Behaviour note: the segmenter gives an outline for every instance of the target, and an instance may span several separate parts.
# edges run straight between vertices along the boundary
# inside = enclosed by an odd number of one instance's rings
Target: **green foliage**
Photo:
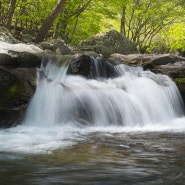
[[[66,30],[67,34],[73,43],[77,43],[82,40],[86,39],[92,35],[107,30],[114,29],[118,29],[119,22],[118,19],[117,6],[113,2],[109,0],[110,1],[95,0],[97,1],[92,1],[89,7],[77,17],[71,17],[68,21],[68,25]],[[75,26],[76,22],[77,24],[75,29]],[[124,1],[119,1],[122,2]]]
[[[159,35],[157,35],[152,41],[150,45],[151,46],[147,48],[146,51],[148,53],[168,53],[169,51],[169,46],[166,41],[164,37],[163,39],[163,36]]]
[[[171,0],[173,1],[167,0],[129,0],[131,1],[127,4],[126,11],[126,27],[125,34],[126,32],[126,37],[130,38],[138,47],[140,51],[146,48],[150,47],[154,40],[153,40],[155,36],[162,32],[165,27],[171,25],[176,21],[183,15],[184,15],[184,9],[179,5],[184,1],[180,0]]]
[[[87,38],[94,34],[95,34],[112,29],[120,30],[120,25],[124,26],[125,32],[124,31],[125,36],[135,43],[140,51],[145,52],[168,52],[168,49],[173,50],[177,49],[185,52],[185,19],[184,14],[185,4],[185,0],[118,0],[114,1],[110,0],[67,0],[64,8],[54,23],[49,32],[48,37],[58,37],[67,38],[66,40],[74,43],[78,43],[82,40]],[[25,31],[33,30],[35,35],[37,33],[46,17],[50,14],[53,8],[56,4],[57,0],[17,0],[16,6],[12,21],[12,27],[20,27],[27,30]],[[0,24],[6,26],[9,3],[10,5],[10,0],[3,0],[1,5]],[[125,15],[125,25],[121,25],[121,20]],[[123,7],[127,8],[123,16]]]
[[[170,49],[171,51],[175,50],[179,50],[185,52],[185,23],[183,22],[181,23],[177,23],[173,25],[170,29],[168,33],[169,33],[170,45]]]
[[[183,84],[181,83],[185,84],[185,78],[176,78],[176,82],[179,84]]]

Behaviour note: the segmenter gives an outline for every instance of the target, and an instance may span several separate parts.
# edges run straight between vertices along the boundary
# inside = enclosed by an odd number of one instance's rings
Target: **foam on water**
[[[72,124],[65,125],[61,126],[48,127],[42,128],[34,126],[20,126],[4,130],[0,130],[0,152],[10,152],[26,154],[50,154],[57,150],[62,150],[70,147],[88,139],[89,134],[97,133],[102,134],[102,138],[106,134],[112,134],[119,133],[128,134],[126,133],[132,134],[140,132],[140,133],[151,132],[185,132],[185,118],[180,118],[169,121],[171,122],[164,122],[155,124],[150,124],[143,126],[126,127],[122,126],[105,126],[107,127],[102,126],[82,127],[81,128],[76,125]]]

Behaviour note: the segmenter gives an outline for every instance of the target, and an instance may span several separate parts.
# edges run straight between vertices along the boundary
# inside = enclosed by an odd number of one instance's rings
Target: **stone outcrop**
[[[45,52],[50,54],[65,55],[73,54],[73,52],[71,48],[67,46],[67,44],[61,39],[55,39],[50,41],[44,42],[39,43],[40,48],[42,48]]]
[[[75,48],[71,46],[68,46],[65,41],[61,38],[57,38],[57,39],[48,40],[40,43],[39,42],[37,46],[41,49],[47,54],[48,54],[67,55],[72,54],[75,52],[72,50],[78,50],[78,48]],[[21,32],[19,34],[11,32],[6,28],[1,26],[0,27],[0,42],[4,42],[14,44],[20,43],[33,44],[36,38],[28,34]],[[12,35],[13,34],[16,36],[16,38]],[[19,40],[15,39],[18,38]]]
[[[6,28],[0,27],[0,106],[0,127],[10,127],[19,124],[23,117],[28,103],[35,92],[36,82],[36,77],[37,69],[41,63],[44,50],[46,53],[59,54],[61,63],[66,61],[70,61],[67,73],[75,75],[81,75],[87,78],[113,78],[118,75],[112,66],[124,63],[125,64],[135,66],[142,66],[146,70],[150,70],[155,73],[165,74],[171,77],[176,83],[180,91],[185,103],[185,58],[180,56],[169,54],[160,55],[154,54],[138,54],[135,46],[127,39],[115,31],[110,31],[103,34],[93,36],[87,40],[82,42],[76,49],[68,47],[61,39],[52,40],[54,41],[40,43],[38,47],[34,45],[30,45],[14,44],[19,42],[10,34]],[[82,54],[78,57],[73,54],[78,53]],[[97,67],[98,64],[99,71],[96,71]],[[8,43],[12,43],[9,46]]]
[[[150,70],[155,73],[159,73],[167,75],[172,78],[177,85],[184,101],[185,103],[185,57],[169,54],[163,54],[159,55],[155,54],[134,54],[128,55],[114,54],[107,60],[114,65],[122,64],[123,63],[129,65],[138,66],[142,66],[144,70]]]
[[[23,117],[27,106],[30,99],[33,95],[35,90],[36,84],[36,75],[37,69],[35,68],[40,66],[42,58],[40,53],[32,53],[24,51],[25,52],[16,51],[16,47],[17,48],[21,49],[15,45],[12,45],[13,50],[8,50],[5,46],[1,44],[0,63],[0,120],[0,127],[8,127],[19,124]],[[33,49],[32,46],[25,45],[25,47],[31,47],[30,50]]]
[[[115,30],[110,30],[110,31],[100,34],[95,35],[86,40],[82,41],[79,46],[79,48],[83,51],[94,51],[99,54],[101,54],[105,57],[103,58],[108,58],[111,54],[115,53],[126,54],[138,53],[138,52],[135,45],[128,39]]]
[[[85,77],[89,79],[108,78],[113,78],[117,76],[118,76],[118,74],[113,65],[106,61],[101,57],[95,57],[87,55],[81,55],[83,56],[75,57],[70,61],[69,66],[67,73],[69,74],[76,75],[80,75]]]
[[[18,43],[18,40],[14,38],[7,28],[0,26],[0,41],[10,43]]]
[[[1,96],[0,103],[0,127],[10,127],[10,126],[19,124],[23,116],[28,103],[33,94],[35,89],[35,85],[33,81],[35,77],[36,73],[36,69],[31,68],[29,69],[21,68],[23,69],[14,69],[8,70],[1,67],[0,68],[0,98]]]

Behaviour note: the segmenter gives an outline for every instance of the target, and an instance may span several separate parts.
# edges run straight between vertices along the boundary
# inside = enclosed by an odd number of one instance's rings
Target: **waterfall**
[[[88,78],[78,75],[71,75],[67,73],[68,69],[68,65],[56,65],[51,59],[47,62],[43,62],[37,74],[37,89],[30,103],[25,117],[24,124],[29,125],[45,126],[73,124],[81,126],[85,125],[108,126],[106,125],[136,126],[140,126],[162,122],[167,122],[173,119],[183,116],[183,111],[184,109],[182,100],[178,90],[174,82],[167,76],[159,74],[155,74],[149,71],[143,71],[142,67],[131,67],[123,64],[113,67],[110,63],[103,64],[103,61],[91,57],[92,63],[90,76],[94,78]],[[105,67],[109,70],[113,71],[115,77],[108,74],[104,69]]]

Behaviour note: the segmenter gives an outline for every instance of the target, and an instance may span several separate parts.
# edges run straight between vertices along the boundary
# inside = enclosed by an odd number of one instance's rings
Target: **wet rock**
[[[114,65],[123,64],[125,64],[135,66],[142,66],[144,70],[150,70],[155,73],[159,73],[167,75],[173,79],[176,83],[178,87],[184,101],[185,103],[185,88],[184,84],[185,74],[185,57],[169,54],[164,54],[160,55],[154,54],[133,54],[129,55],[113,54],[113,56],[112,54],[108,60],[108,61]]]
[[[176,78],[175,81],[179,89],[184,102],[185,104],[185,78]]]
[[[156,66],[164,65],[169,64],[173,64],[176,62],[177,62],[185,60],[185,58],[183,57],[178,56],[170,54],[135,54],[123,55],[116,53],[114,54],[112,54],[108,60],[109,61],[112,63],[117,64],[126,63],[124,64],[135,65],[142,65],[145,70],[148,69],[152,69]]]
[[[20,124],[21,121],[25,112],[25,110],[29,101],[33,95],[35,91],[36,83],[36,68],[23,68],[5,69],[0,67],[0,98],[1,96],[0,103],[0,127],[4,127],[6,128],[15,125]]]
[[[4,53],[0,53],[0,65],[5,66],[10,65],[12,60],[12,57],[8,54]]]
[[[7,128],[18,125],[19,124],[20,124],[22,118],[24,113],[24,109],[26,108],[22,107],[22,111],[21,109],[16,110],[18,109],[8,109],[0,108],[0,128]]]
[[[10,126],[18,124],[18,120],[19,122],[21,119],[20,115],[23,115],[23,108],[28,102],[30,97],[28,98],[27,92],[24,87],[21,81],[11,72],[7,70],[0,68],[0,98],[1,96],[0,103],[0,127],[4,127],[6,128]]]
[[[32,68],[33,69],[22,68],[7,70],[0,68],[0,98],[1,96],[0,103],[0,127],[8,127],[19,124],[22,119],[25,112],[25,110],[30,99],[32,97],[35,90],[36,82],[35,84],[36,78],[36,69]]]
[[[42,58],[42,53],[37,53],[36,52],[35,47],[27,45],[18,45],[1,43],[0,48],[1,51],[0,56],[0,114],[0,127],[6,128],[12,126],[14,126],[21,123],[27,106],[30,99],[33,95],[35,91],[36,83],[36,74],[37,70],[36,68],[40,66]],[[35,53],[27,52],[26,51],[22,52],[19,46],[24,50],[28,49],[29,50],[35,52]],[[41,51],[40,49],[37,51]]]
[[[82,56],[72,59],[69,65],[69,67],[67,73],[69,74],[76,75],[80,75],[86,77],[90,77],[91,68],[90,70],[91,64],[91,57],[86,55],[82,55]]]
[[[86,55],[81,55],[83,56],[76,57],[73,59],[71,61],[67,72],[68,74],[79,75],[83,76],[87,78],[108,78],[112,78],[118,76],[118,74],[113,65],[104,60],[103,58],[99,57],[94,57]]]
[[[28,67],[28,68],[32,67],[36,67],[40,66],[42,58],[42,56],[41,55],[25,52],[21,52],[9,51],[9,53],[7,54],[0,54],[0,65],[6,67],[4,66],[13,68],[18,67],[16,68],[20,67],[20,68],[24,67]]]

